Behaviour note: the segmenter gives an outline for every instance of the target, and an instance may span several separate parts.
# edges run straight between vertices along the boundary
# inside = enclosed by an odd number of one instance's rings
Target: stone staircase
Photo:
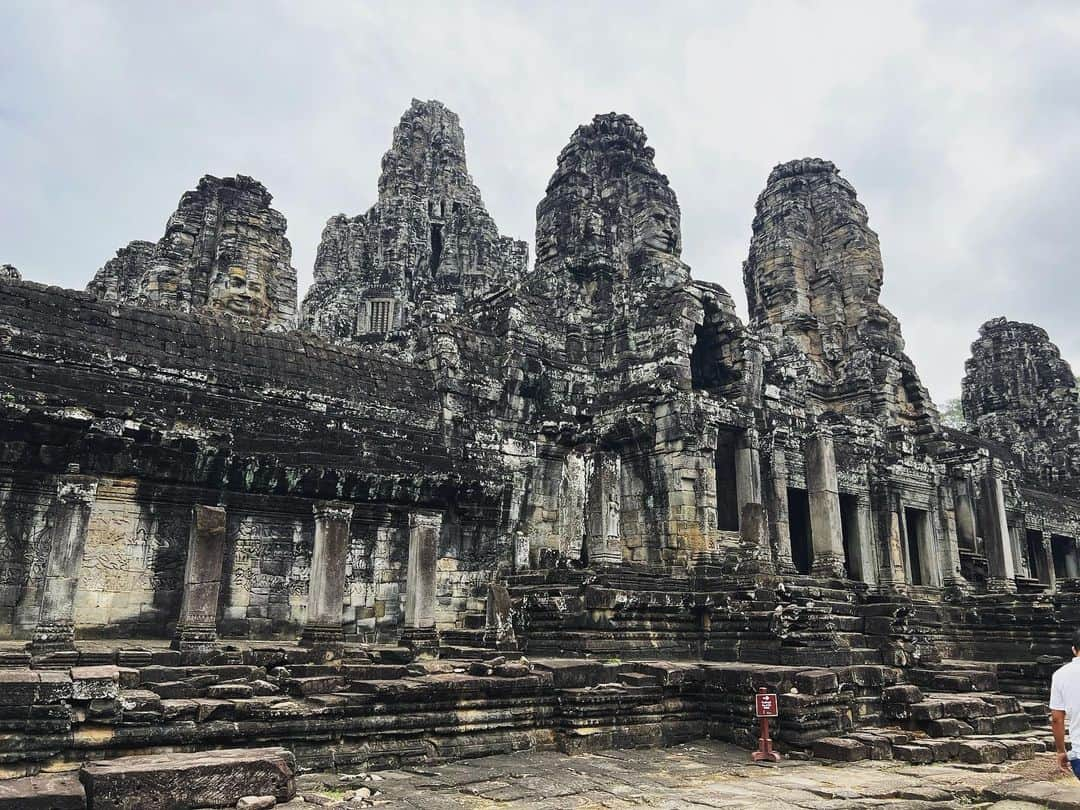
[[[943,661],[907,671],[907,682],[885,687],[882,693],[883,715],[881,727],[860,728],[845,735],[820,739],[813,743],[811,750],[817,757],[847,761],[862,759],[895,759],[919,764],[956,759],[968,763],[1000,763],[1010,759],[1027,759],[1038,753],[1054,749],[1048,721],[1049,709],[1043,702],[1018,698],[1000,691],[995,663]]]
[[[508,578],[507,585],[511,599],[519,612],[523,631],[520,642],[529,655],[576,656],[645,660],[700,657],[701,619],[691,595],[687,576],[661,574],[646,567],[628,569],[623,567],[608,569],[601,566],[590,570],[554,569],[519,574]]]

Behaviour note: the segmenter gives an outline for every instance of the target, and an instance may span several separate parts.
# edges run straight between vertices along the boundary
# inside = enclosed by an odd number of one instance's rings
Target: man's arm
[[[1066,752],[1065,743],[1065,723],[1066,711],[1056,709],[1051,711],[1051,723],[1057,755],[1058,764],[1061,769],[1068,773],[1072,773],[1072,769]]]

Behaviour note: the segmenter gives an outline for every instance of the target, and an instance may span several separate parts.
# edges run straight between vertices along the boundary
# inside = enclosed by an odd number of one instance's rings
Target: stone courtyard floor
[[[550,752],[530,752],[465,760],[439,765],[364,774],[305,774],[298,778],[298,800],[278,807],[310,808],[315,803],[333,808],[376,807],[433,810],[500,808],[537,808],[543,810],[606,808],[745,808],[822,810],[888,807],[894,810],[938,810],[951,807],[1032,810],[1039,808],[1080,808],[1080,782],[1057,773],[1052,755],[1038,755],[1034,760],[998,765],[965,765],[957,763],[913,766],[898,762],[823,763],[789,760],[770,766],[747,764],[747,751],[707,740],[664,749],[619,750],[573,756]]]

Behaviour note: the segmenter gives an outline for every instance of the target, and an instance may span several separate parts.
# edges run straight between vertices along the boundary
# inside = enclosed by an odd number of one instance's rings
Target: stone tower
[[[771,173],[764,191],[757,200],[750,251],[743,269],[751,325],[770,343],[773,357],[788,367],[786,375],[827,404],[825,408],[870,417],[882,417],[890,424],[907,424],[924,433],[936,428],[937,412],[904,349],[898,319],[878,301],[884,274],[877,234],[869,227],[866,209],[833,163],[819,159],[801,159],[778,165]]]
[[[1041,327],[1000,317],[985,322],[979,330],[979,338],[971,345],[972,355],[966,362],[962,388],[962,404],[965,417],[976,435],[1007,445],[1017,456],[1028,473],[1046,482],[1074,480],[1080,475],[1080,402],[1076,380],[1069,363],[1062,359],[1058,348]]]
[[[327,222],[317,254],[313,284],[302,303],[302,326],[331,339],[346,340],[371,334],[384,334],[410,322],[420,307],[448,315],[472,298],[519,280],[528,265],[527,244],[500,235],[467,171],[463,133],[457,115],[437,101],[414,101],[394,130],[392,146],[383,157],[378,202],[364,214],[353,217],[338,214]]]
[[[155,244],[137,240],[121,250],[95,276],[86,289],[100,298],[160,307],[183,312],[201,312],[221,316],[248,328],[282,330],[295,326],[296,298],[296,275],[291,263],[291,247],[285,236],[286,217],[270,207],[272,196],[260,182],[242,175],[224,179],[207,175],[201,179],[196,189],[183,194],[176,212],[169,218],[164,236]]]

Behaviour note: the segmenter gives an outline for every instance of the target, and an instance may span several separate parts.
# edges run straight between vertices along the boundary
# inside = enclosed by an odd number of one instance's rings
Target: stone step
[[[949,692],[960,693],[978,691],[994,691],[998,689],[998,681],[996,673],[983,670],[944,670],[919,668],[910,670],[907,677],[915,684],[937,692]]]
[[[481,647],[477,647],[461,645],[440,645],[440,658],[445,659],[478,660],[486,660],[503,656],[506,654],[496,649]]]
[[[869,759],[893,759],[914,764],[925,764],[955,760],[973,764],[999,764],[1008,760],[1026,760],[1048,749],[1042,739],[1014,737],[983,737],[964,739],[935,739],[903,737],[893,737],[874,731],[861,731],[842,736],[820,738],[812,744],[811,751],[816,758],[847,762]]]

